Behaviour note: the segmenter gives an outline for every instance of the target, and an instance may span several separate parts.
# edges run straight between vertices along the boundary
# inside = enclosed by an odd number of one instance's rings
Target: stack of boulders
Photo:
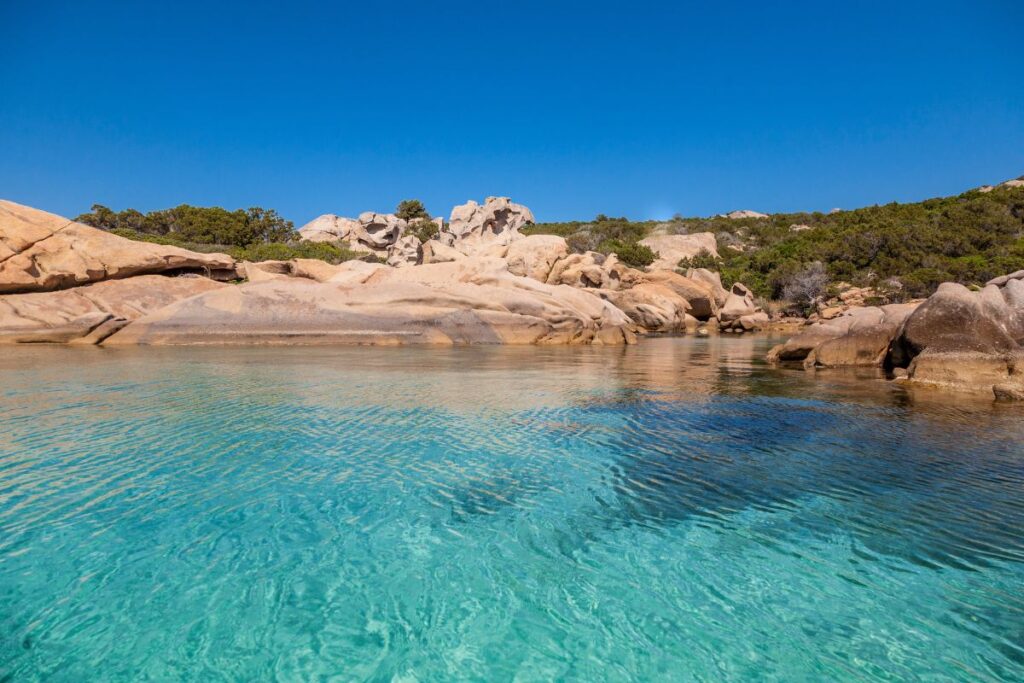
[[[635,342],[635,326],[624,313],[596,294],[511,273],[503,258],[459,254],[448,262],[403,269],[355,260],[336,266],[315,259],[238,263],[225,254],[201,254],[178,248],[129,240],[61,217],[10,202],[0,201],[0,343],[46,342],[96,345],[153,344],[463,344],[486,343],[531,344],[618,344]],[[402,241],[402,222],[390,215],[364,214],[355,222],[323,216],[306,234],[329,235],[372,252],[409,248]]]
[[[812,321],[833,319],[841,315],[849,309],[890,303],[889,297],[874,287],[856,287],[846,282],[839,282],[833,287],[837,294],[830,298],[819,301],[810,317]]]
[[[991,280],[982,290],[973,291],[958,283],[944,283],[925,302],[851,309],[834,319],[809,326],[800,334],[771,350],[770,361],[800,361],[807,367],[871,366],[882,368],[895,378],[917,386],[937,386],[982,391],[999,398],[1024,399],[1024,270]]]
[[[327,214],[318,217],[298,230],[302,240],[313,242],[336,242],[353,251],[371,254],[394,265],[404,265],[408,263],[415,263],[418,259],[419,240],[410,235],[401,245],[409,223],[393,214],[385,214],[373,212],[364,212],[354,219]]]
[[[497,246],[508,246],[512,241],[521,237],[520,229],[535,222],[533,214],[527,207],[513,202],[507,197],[487,197],[483,205],[470,201],[453,209],[447,226],[442,230],[439,241],[468,255],[477,254],[486,249]]]
[[[487,197],[482,204],[472,200],[453,209],[447,223],[440,222],[437,236],[423,243],[405,232],[409,228],[400,224],[393,230],[381,230],[374,234],[387,237],[374,243],[361,236],[372,215],[377,223],[386,223],[382,214],[362,214],[358,220],[322,216],[299,230],[305,239],[347,241],[353,249],[370,247],[392,266],[450,263],[472,257],[491,257],[505,260],[511,274],[550,284],[589,290],[626,313],[641,332],[725,331],[741,332],[759,328],[769,318],[755,305],[751,293],[739,283],[726,291],[717,274],[700,268],[685,275],[674,271],[680,260],[703,254],[718,256],[715,236],[709,232],[684,235],[655,234],[640,241],[658,254],[656,261],[645,270],[630,268],[613,256],[595,252],[571,253],[564,238],[553,235],[523,236],[522,229],[535,221],[530,209],[505,197]]]
[[[521,229],[534,221],[531,210],[504,197],[488,197],[481,205],[473,201],[453,209],[449,223],[439,222],[437,237],[422,243],[396,215],[367,212],[354,219],[325,214],[300,229],[304,240],[335,242],[377,258],[374,263],[354,260],[337,266],[313,259],[237,263],[225,254],[201,254],[173,247],[134,241],[7,201],[0,206],[0,342],[44,341],[98,344],[157,343],[630,343],[637,332],[747,331],[768,320],[741,283],[725,290],[717,273],[695,268],[684,275],[674,269],[680,258],[715,249],[713,235],[655,235],[655,244],[668,255],[662,266],[644,270],[629,267],[612,254],[571,252],[564,238],[552,235],[523,235]]]

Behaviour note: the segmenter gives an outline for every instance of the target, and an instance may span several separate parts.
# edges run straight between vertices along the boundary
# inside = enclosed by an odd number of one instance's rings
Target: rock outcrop
[[[357,219],[342,217],[331,214],[322,215],[300,228],[298,232],[303,240],[314,242],[339,242],[352,251],[371,253],[383,258],[389,257],[391,249],[403,237],[408,226],[407,221],[399,218],[393,214],[384,214],[370,211],[360,214]]]
[[[393,244],[388,248],[387,264],[394,267],[399,267],[415,265],[422,260],[422,244],[418,238],[412,235],[406,235],[401,237]]]
[[[104,280],[117,279],[146,274],[195,272],[221,279],[232,279],[236,276],[234,260],[226,254],[201,254],[176,247],[134,241],[42,211],[0,199],[0,294],[58,290]]]
[[[37,343],[42,342],[92,344],[98,343],[131,321],[182,299],[231,286],[198,276],[169,277],[158,275],[143,275],[126,279],[112,280],[64,290],[0,296],[0,343]]]
[[[513,274],[532,278],[542,282],[546,282],[555,264],[568,256],[568,248],[565,240],[561,237],[553,235],[532,235],[513,241],[509,246],[505,254],[509,270]]]
[[[350,218],[342,217],[332,214],[324,214],[311,221],[297,230],[303,240],[313,242],[335,242],[348,240],[354,229],[358,224],[357,220]]]
[[[676,268],[680,260],[684,258],[691,258],[705,251],[716,259],[719,255],[716,239],[713,233],[704,232],[684,235],[654,235],[640,240],[640,244],[648,247],[658,255],[655,261],[650,265],[649,269],[654,270],[666,269],[670,270]]]
[[[424,265],[435,263],[449,262],[464,259],[466,255],[453,247],[447,245],[436,239],[432,239],[423,243],[421,250],[421,260]]]
[[[884,367],[889,354],[891,346],[898,335],[903,323],[916,307],[916,304],[892,304],[887,306],[854,308],[833,319],[810,325],[786,342],[775,347],[768,353],[769,362],[790,361],[802,362],[805,367]]]
[[[994,280],[979,292],[955,283],[944,283],[925,302],[851,309],[837,318],[813,325],[770,352],[770,361],[801,360],[805,366],[828,367],[871,365],[885,368],[909,384],[979,391],[1003,400],[1024,394],[1024,271]]]
[[[373,212],[363,212],[358,218],[357,224],[353,227],[349,242],[355,247],[364,247],[375,253],[383,255],[402,237],[407,226],[407,222],[392,214],[384,214]]]
[[[300,229],[305,239],[335,241],[352,249],[386,256],[388,265],[353,260],[336,266],[314,259],[234,263],[228,256],[204,254],[128,240],[42,212],[4,202],[0,290],[18,294],[0,297],[0,336],[2,340],[124,344],[200,343],[629,343],[637,332],[693,332],[703,320],[741,331],[754,328],[752,296],[740,285],[725,293],[717,274],[698,270],[689,278],[669,268],[642,270],[624,265],[615,254],[571,253],[564,239],[553,235],[523,236],[518,230],[534,219],[528,208],[494,196],[481,205],[471,202],[455,210],[448,230],[422,244],[395,215],[366,212],[356,220],[326,214]],[[655,236],[672,260],[715,247],[712,234]],[[145,275],[150,270],[171,275],[223,272],[249,281],[226,289],[210,278]],[[51,293],[29,293],[34,289],[61,289]]]
[[[317,283],[300,279],[270,281],[226,288],[172,304],[131,323],[107,339],[104,344],[298,344],[477,344],[484,343],[529,344],[629,343],[635,340],[629,319],[619,310],[588,292],[564,286],[551,286],[509,273],[503,259],[480,257],[445,263],[401,269],[381,268],[362,281]]]
[[[718,216],[731,219],[738,219],[755,218],[760,219],[770,217],[766,214],[750,210],[735,210],[726,214],[721,214]]]
[[[716,272],[703,268],[687,269],[686,276],[693,280],[704,284],[710,288],[717,306],[719,307],[724,306],[729,296],[730,292],[723,287],[720,274]]]
[[[514,203],[507,197],[487,197],[483,205],[470,201],[453,209],[448,223],[441,235],[441,241],[467,254],[476,254],[485,248],[500,245],[506,246],[521,236],[520,229],[524,226],[535,222],[533,214],[527,207]]]

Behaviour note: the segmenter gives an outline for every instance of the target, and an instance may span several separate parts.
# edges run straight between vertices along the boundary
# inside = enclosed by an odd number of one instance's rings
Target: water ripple
[[[626,349],[16,349],[0,363],[0,681],[271,680],[865,680],[884,679],[1021,680],[1024,676],[1024,449],[1020,410],[919,397],[872,379],[769,370],[758,361],[770,340],[657,340]]]

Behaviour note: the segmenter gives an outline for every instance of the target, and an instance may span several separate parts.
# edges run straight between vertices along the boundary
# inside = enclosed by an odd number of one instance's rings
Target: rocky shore
[[[298,231],[304,239],[335,242],[375,258],[333,264],[311,259],[253,262],[128,239],[39,210],[0,200],[0,343],[57,343],[78,345],[213,344],[628,344],[647,333],[743,333],[794,321],[772,319],[756,305],[751,291],[738,282],[725,289],[718,274],[704,269],[674,270],[671,263],[715,248],[713,234],[657,235],[646,238],[659,257],[647,270],[629,267],[612,254],[572,253],[563,237],[521,234],[534,221],[531,210],[500,196],[455,207],[448,222],[436,218],[430,240],[413,235],[409,223],[391,214],[365,213],[354,219],[324,214]],[[870,292],[849,290],[767,356],[771,363],[800,363],[804,368],[874,367],[891,379],[912,385],[979,391],[1000,399],[1024,399],[1024,270],[994,279],[978,291],[947,282],[924,302],[869,306]]]
[[[810,325],[794,337],[772,349],[767,357],[771,363],[800,362],[806,368],[877,367],[893,380],[916,386],[942,388],[976,392],[1002,400],[1024,400],[1024,269],[992,280],[977,292],[953,282],[941,284],[935,293],[923,302],[872,307],[853,307],[837,317]]]
[[[0,201],[0,343],[137,344],[481,344],[632,344],[638,334],[753,330],[769,320],[740,283],[726,291],[716,273],[698,269],[683,275],[667,267],[642,270],[626,266],[614,256],[595,252],[571,253],[563,238],[549,235],[524,236],[519,230],[534,221],[530,210],[503,197],[490,197],[482,204],[471,202],[454,208],[449,221],[437,220],[434,238],[423,241],[411,233],[409,224],[391,214],[365,213],[355,220],[325,214],[299,230],[304,239],[337,242],[387,263],[352,261],[336,265],[314,260],[237,262],[226,254],[202,254],[175,247],[134,241],[51,214],[7,201]],[[708,234],[663,236],[657,244],[671,260],[698,253],[715,239]]]

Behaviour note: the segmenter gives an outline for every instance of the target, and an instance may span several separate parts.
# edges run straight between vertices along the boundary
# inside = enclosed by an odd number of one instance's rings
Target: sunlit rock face
[[[502,259],[477,257],[408,269],[381,267],[344,282],[317,282],[300,278],[246,284],[181,301],[135,321],[105,341],[110,345],[224,343],[303,344],[620,344],[634,342],[633,325],[623,312],[590,293],[569,287],[552,286],[510,274]]]
[[[110,279],[121,279],[137,275],[160,273],[198,272],[216,277],[231,278],[235,276],[233,259],[225,254],[203,254],[176,247],[130,240],[53,214],[0,199],[0,294],[57,290]]]
[[[201,276],[168,277],[160,275],[143,275],[125,279],[106,281],[58,291],[0,295],[0,344],[21,343],[60,343],[97,344],[133,320],[182,299],[230,286]]]
[[[330,214],[325,214],[316,218],[297,230],[302,240],[313,242],[335,242],[348,240],[354,229],[358,224],[357,220]]]
[[[711,256],[718,257],[717,243],[714,234],[709,232],[682,235],[653,235],[640,240],[640,244],[647,246],[659,256],[649,267],[654,270],[663,269],[675,269],[680,261],[685,258],[691,258],[705,252]]]
[[[497,245],[508,245],[513,241],[521,237],[520,230],[524,226],[535,222],[533,213],[524,205],[513,203],[509,197],[487,197],[483,205],[472,200],[453,209],[447,226],[442,234],[442,240],[467,254]]]
[[[785,343],[771,349],[769,361],[801,361],[808,367],[876,366],[885,368],[910,385],[923,385],[986,393],[1007,401],[1024,395],[1024,270],[991,280],[981,291],[973,291],[957,283],[944,283],[923,303],[896,304],[880,307],[851,308],[839,317],[812,325]]]

